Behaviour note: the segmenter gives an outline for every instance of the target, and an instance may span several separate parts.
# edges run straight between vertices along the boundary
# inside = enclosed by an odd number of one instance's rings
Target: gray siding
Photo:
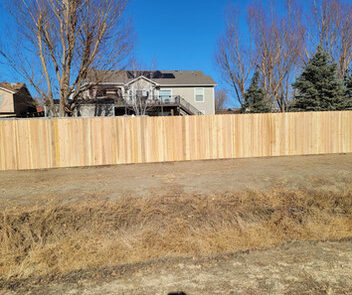
[[[200,111],[204,112],[204,114],[208,115],[215,114],[215,106],[214,87],[210,86],[205,87],[199,86],[193,86],[181,87],[173,86],[171,87],[161,86],[160,89],[168,89],[172,90],[172,95],[175,96],[180,96],[186,100]],[[195,99],[195,89],[197,88],[204,88],[204,102],[197,102]]]

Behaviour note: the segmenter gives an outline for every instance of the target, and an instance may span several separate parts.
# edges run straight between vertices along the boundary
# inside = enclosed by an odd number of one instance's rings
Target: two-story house
[[[29,91],[24,83],[4,83],[0,83],[0,117],[31,117],[36,115],[37,113],[35,102],[32,97]]]
[[[86,112],[88,103],[92,106],[93,100],[95,105],[99,105],[99,114],[110,116],[114,114],[115,116],[136,114],[138,110],[135,108],[144,108],[143,112],[138,114],[155,116],[166,115],[186,115],[215,114],[215,100],[214,89],[216,84],[210,76],[206,76],[202,71],[91,71],[88,76],[88,82],[92,85],[91,89],[84,94],[84,99],[77,109],[74,115],[88,116],[97,115],[90,112]],[[142,101],[144,106],[140,105]]]

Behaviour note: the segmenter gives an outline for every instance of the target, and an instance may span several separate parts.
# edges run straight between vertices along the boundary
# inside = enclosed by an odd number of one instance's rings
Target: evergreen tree
[[[301,75],[293,85],[293,88],[299,92],[295,97],[290,109],[294,111],[313,111],[336,110],[342,110],[346,108],[345,88],[342,81],[337,77],[337,65],[331,61],[328,53],[324,51],[322,47],[319,46],[316,53],[310,60],[303,70]]]
[[[344,79],[345,85],[345,90],[346,104],[345,109],[352,110],[352,75],[350,74],[349,74],[345,76],[345,81]]]
[[[265,95],[263,89],[259,87],[259,81],[260,77],[258,72],[257,70],[254,74],[249,87],[246,92],[245,97],[245,102],[242,107],[241,111],[244,113],[266,113],[271,111],[271,107],[269,103],[265,101]]]

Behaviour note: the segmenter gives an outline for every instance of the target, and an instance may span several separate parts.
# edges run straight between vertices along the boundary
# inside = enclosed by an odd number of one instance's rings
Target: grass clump
[[[111,265],[119,265],[172,256],[207,256],[247,249],[269,247],[295,240],[319,240],[352,238],[352,191],[347,190],[343,193],[333,193],[314,191],[294,191],[274,190],[270,192],[252,192],[212,196],[180,195],[165,197],[136,198],[128,197],[119,200],[99,201],[86,201],[77,203],[7,209],[0,213],[0,279],[21,278],[57,273],[61,274],[80,269],[98,268]]]

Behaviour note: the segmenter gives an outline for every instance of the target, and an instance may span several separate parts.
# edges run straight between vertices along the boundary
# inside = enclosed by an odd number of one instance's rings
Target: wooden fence
[[[15,120],[0,120],[0,170],[29,169],[138,163],[211,159],[319,154],[352,152],[352,112],[322,112],[228,115],[165,117],[141,117],[129,118],[123,117],[91,118],[27,119]]]

